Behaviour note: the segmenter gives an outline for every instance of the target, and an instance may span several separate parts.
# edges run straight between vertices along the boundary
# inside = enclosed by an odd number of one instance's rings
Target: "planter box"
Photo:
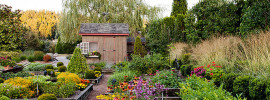
[[[87,99],[87,98],[92,90],[93,90],[93,84],[91,84],[82,91],[78,94],[74,94],[77,95],[72,98],[56,98],[59,100],[83,100]],[[37,98],[29,98],[31,99],[27,99],[30,100],[37,100]],[[26,100],[24,99],[10,99],[13,100]]]
[[[104,76],[104,74],[101,74],[101,76],[95,79],[85,79],[91,81],[92,84],[94,81],[94,84],[98,84]]]

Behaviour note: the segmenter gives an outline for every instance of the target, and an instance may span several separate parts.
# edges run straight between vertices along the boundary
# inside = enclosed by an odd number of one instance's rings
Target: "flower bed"
[[[94,84],[97,84],[101,81],[104,76],[104,74],[101,74],[100,76],[95,79],[85,79],[90,81]]]

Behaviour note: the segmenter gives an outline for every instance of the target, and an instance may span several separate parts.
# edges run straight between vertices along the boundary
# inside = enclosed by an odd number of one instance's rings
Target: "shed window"
[[[89,42],[89,52],[92,52],[96,50],[97,52],[98,50],[98,43],[96,42]]]
[[[80,43],[80,49],[82,50],[82,54],[87,54],[89,51],[89,42],[84,42]]]

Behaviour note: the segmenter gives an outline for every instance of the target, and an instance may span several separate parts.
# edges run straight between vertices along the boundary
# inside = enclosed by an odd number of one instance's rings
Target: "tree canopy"
[[[143,0],[63,0],[64,5],[64,9],[61,15],[61,18],[58,27],[58,31],[61,35],[61,37],[62,41],[67,42],[73,42],[80,38],[79,34],[78,36],[79,28],[81,23],[125,23],[129,24],[131,34],[138,33],[143,30],[143,20],[148,19],[146,20],[151,20],[156,18],[157,17],[160,10],[160,8],[156,7],[152,7],[148,5],[145,4]]]

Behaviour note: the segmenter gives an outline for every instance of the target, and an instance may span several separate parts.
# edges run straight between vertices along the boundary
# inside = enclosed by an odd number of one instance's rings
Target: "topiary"
[[[249,94],[251,98],[251,99],[256,100],[256,99],[261,100],[265,100],[266,98],[265,89],[266,91],[266,83],[265,85],[266,81],[264,79],[256,78],[254,78],[254,79],[250,81],[249,85],[248,89],[249,87]]]
[[[51,65],[46,65],[46,69],[53,69],[55,68]]]
[[[43,59],[44,53],[41,51],[35,51],[34,54],[34,59],[38,61],[42,61]]]
[[[48,75],[52,76],[53,78],[55,75],[55,73],[53,69],[46,69]]]
[[[62,63],[64,62],[58,62],[57,65],[57,67],[65,65]]]
[[[95,71],[91,70],[87,70],[85,73],[85,79],[95,79],[97,77],[95,75]]]
[[[49,55],[45,55],[44,57],[43,55],[43,59],[46,63],[47,62],[51,60],[51,56]]]
[[[98,71],[102,72],[102,71],[101,67],[96,67],[95,66],[94,71]]]
[[[22,60],[26,60],[27,57],[25,56],[21,56],[20,59]]]
[[[0,78],[0,83],[3,83],[4,81],[4,79],[2,78]]]
[[[61,66],[59,67],[58,68],[58,72],[65,72],[67,68],[65,67],[67,66]]]
[[[246,75],[241,75],[243,76],[239,76],[234,80],[233,87],[233,93],[236,94],[241,94],[242,92],[242,97],[245,97],[249,99],[250,98],[249,94],[249,90],[248,85],[249,87],[249,80],[252,78],[250,76]]]
[[[9,100],[11,99],[6,96],[2,95],[1,97],[0,95],[0,100]]]
[[[30,62],[33,62],[34,61],[34,57],[32,56],[30,56],[26,59]]]
[[[87,68],[87,64],[86,59],[81,53],[81,49],[80,48],[76,48],[73,53],[73,54],[69,63],[68,62],[67,70],[72,73],[84,73],[86,68]]]
[[[37,100],[57,100],[57,98],[54,94],[50,94],[46,93],[41,95],[40,95]]]

